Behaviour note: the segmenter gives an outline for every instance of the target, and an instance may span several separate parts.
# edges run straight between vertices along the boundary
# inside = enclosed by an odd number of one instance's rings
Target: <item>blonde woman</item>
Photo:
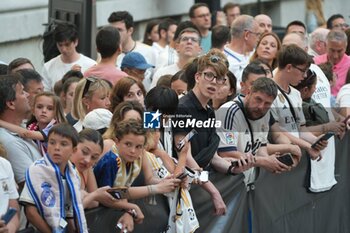
[[[79,133],[82,129],[82,122],[85,117],[87,113],[97,108],[103,108],[108,109],[110,105],[109,97],[111,89],[111,85],[108,81],[101,79],[93,77],[87,77],[80,80],[76,87],[74,95],[72,111],[72,116],[79,121],[73,126]]]

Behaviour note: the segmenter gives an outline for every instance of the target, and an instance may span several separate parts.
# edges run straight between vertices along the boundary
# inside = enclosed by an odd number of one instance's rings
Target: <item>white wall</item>
[[[48,0],[0,0],[0,20],[1,24],[0,43],[0,60],[8,63],[15,58],[22,56],[31,59],[37,69],[41,70],[43,57],[41,52],[40,37],[44,31],[44,27],[42,24],[47,23],[48,19]],[[127,10],[132,13],[136,21],[144,21],[153,18],[161,17],[169,15],[186,15],[190,6],[193,4],[194,0],[96,0],[97,26],[102,26],[107,24],[107,19],[111,12],[121,10]],[[284,0],[268,1],[262,0],[262,2],[269,4],[268,12],[263,12],[272,16],[275,25],[280,26],[286,26],[288,22],[295,19],[304,20],[304,16],[305,8],[303,0]],[[349,24],[350,5],[347,0],[325,0],[324,5],[324,10],[326,18],[335,13],[340,13],[344,15]],[[255,3],[258,1],[246,0],[234,0],[242,5]],[[137,33],[135,39],[139,39],[143,33]],[[221,0],[222,6],[230,0]]]

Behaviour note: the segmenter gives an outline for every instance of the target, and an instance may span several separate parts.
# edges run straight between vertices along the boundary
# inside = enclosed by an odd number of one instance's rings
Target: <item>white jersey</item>
[[[321,161],[310,160],[311,166],[311,172],[310,185],[309,189],[314,192],[321,192],[326,191],[332,188],[337,182],[334,175],[335,167],[335,140],[332,136],[328,141],[327,147],[320,152],[322,157]],[[327,111],[330,122],[334,120],[334,116],[331,110],[331,89],[330,84],[327,78],[324,74],[322,70],[316,64],[311,64],[310,69],[314,71],[317,76],[317,80],[316,89],[312,97],[314,101],[323,105]]]
[[[223,105],[217,110],[216,115],[216,119],[222,121],[222,128],[216,131],[220,138],[218,152],[235,151],[239,151],[243,153],[247,153],[250,152],[255,155],[261,146],[266,146],[267,142],[267,137],[269,129],[269,124],[270,114],[269,112],[263,117],[257,120],[246,119],[242,111],[235,101],[229,101]],[[254,144],[252,147],[252,138],[254,140]],[[249,127],[248,122],[250,123],[251,129]]]
[[[61,59],[61,55],[59,55],[44,64],[43,71],[42,70],[44,89],[47,91],[52,91],[56,82],[62,79],[64,75],[65,74],[70,70],[71,70],[74,65],[79,65],[81,68],[81,72],[83,73],[89,68],[95,65],[97,63],[94,60],[81,54],[78,60],[72,63],[64,63]]]
[[[251,120],[246,118],[242,110],[235,101],[229,101],[223,105],[217,110],[216,115],[216,119],[222,121],[222,127],[217,131],[220,141],[218,149],[218,153],[222,152],[237,151],[244,153],[250,152],[254,155],[256,155],[260,147],[267,146],[267,139],[269,128],[270,113],[269,111],[261,118],[257,120]],[[255,169],[250,169],[244,173],[245,177],[245,183],[248,184],[255,180]],[[240,96],[237,101],[239,101],[242,103]]]
[[[0,216],[3,216],[6,212],[8,208],[9,201],[12,200],[18,199],[19,196],[17,191],[16,184],[14,177],[14,174],[12,170],[10,162],[5,159],[1,157],[0,158],[0,201],[1,199],[0,206]]]
[[[337,107],[350,107],[350,84],[345,84],[339,91],[336,99]]]
[[[310,70],[314,71],[315,72],[317,76],[317,80],[316,89],[312,96],[312,99],[316,102],[322,104],[323,106],[327,111],[330,120],[334,120],[334,118],[333,114],[331,110],[331,89],[330,84],[327,78],[321,69],[317,65],[313,64],[310,65]]]
[[[294,119],[291,109],[291,107],[286,99],[279,89],[278,94],[271,107],[271,111],[275,121],[279,123],[280,127],[284,129],[290,133],[294,136],[299,138],[299,132],[300,126],[305,125],[305,119],[302,108],[302,99],[299,91],[294,88],[290,86],[290,90],[289,93],[284,93],[288,98],[294,109],[296,119]]]
[[[229,64],[229,69],[235,76],[237,80],[236,81],[236,85],[238,92],[240,89],[240,83],[242,80],[242,74],[244,69],[249,63],[250,55],[243,55],[236,52],[225,46],[224,51],[224,53],[227,57]]]

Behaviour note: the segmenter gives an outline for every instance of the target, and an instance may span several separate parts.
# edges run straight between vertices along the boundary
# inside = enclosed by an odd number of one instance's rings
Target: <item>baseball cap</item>
[[[135,68],[141,70],[145,70],[152,67],[153,69],[155,66],[148,64],[143,55],[137,52],[128,52],[124,57],[121,64],[121,69],[125,68],[123,67],[130,68]]]
[[[113,114],[108,110],[103,108],[97,108],[88,113],[85,117],[82,123],[82,124],[84,128],[88,128],[96,130],[105,129],[103,128],[108,128]]]

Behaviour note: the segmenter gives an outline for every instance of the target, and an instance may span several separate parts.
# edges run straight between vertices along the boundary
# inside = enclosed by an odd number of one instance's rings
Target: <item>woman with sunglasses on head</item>
[[[74,95],[72,111],[72,116],[79,121],[74,125],[75,128],[79,133],[82,129],[82,122],[85,117],[87,113],[97,108],[103,108],[108,109],[110,105],[109,94],[110,96],[111,85],[107,80],[100,79],[93,77],[87,77],[80,80],[76,87]]]

